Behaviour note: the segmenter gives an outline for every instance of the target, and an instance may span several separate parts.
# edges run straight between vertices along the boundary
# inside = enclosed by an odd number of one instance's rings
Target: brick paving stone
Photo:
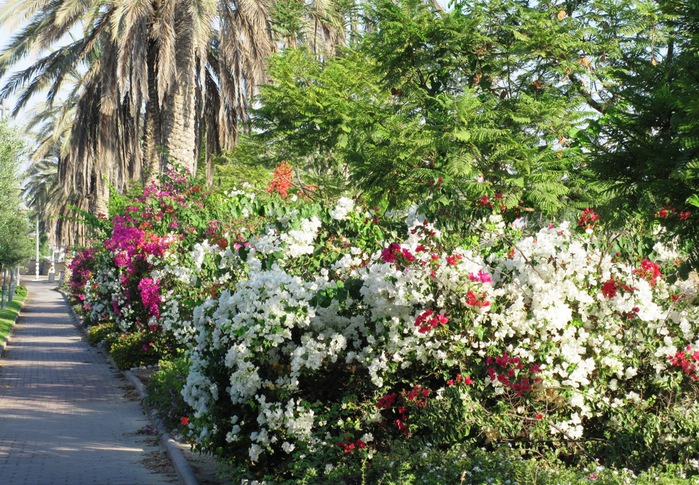
[[[129,395],[128,384],[97,350],[84,341],[69,312],[69,308],[62,295],[53,289],[54,285],[42,282],[24,282],[30,292],[10,342],[0,362],[0,483],[4,485],[155,485],[179,483],[171,467],[161,466],[163,453],[157,442],[157,437],[144,433],[149,424],[139,402]]]

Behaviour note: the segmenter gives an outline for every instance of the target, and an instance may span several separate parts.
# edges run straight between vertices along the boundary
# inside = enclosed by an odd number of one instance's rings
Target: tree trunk
[[[93,181],[93,191],[91,195],[90,206],[89,212],[94,215],[100,217],[109,217],[108,203],[109,201],[109,188],[108,181],[105,179],[107,174],[95,174]]]
[[[187,2],[180,2],[177,7],[177,24],[176,57],[177,75],[163,103],[162,110],[162,137],[168,163],[179,165],[193,175],[196,173],[197,158],[196,129],[196,82],[195,45],[193,37],[192,20],[192,14],[188,8]]]
[[[161,115],[157,87],[157,78],[156,47],[155,42],[149,42],[148,63],[149,72],[148,75],[148,98],[146,102],[146,106],[143,165],[142,180],[144,186],[157,181],[165,162],[163,158],[162,147]]]

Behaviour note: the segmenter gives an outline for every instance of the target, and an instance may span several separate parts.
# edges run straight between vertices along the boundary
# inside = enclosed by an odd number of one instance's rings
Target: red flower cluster
[[[487,273],[482,270],[478,270],[480,271],[476,274],[472,273],[469,274],[469,278],[471,281],[475,281],[483,283],[492,283],[492,277]]]
[[[469,376],[464,377],[460,374],[457,374],[457,375],[455,379],[449,379],[446,383],[447,386],[452,386],[456,384],[460,384],[463,383],[466,385],[472,385],[473,381],[471,377]]]
[[[671,365],[680,367],[685,374],[693,380],[699,382],[699,350],[693,350],[691,346],[687,345],[685,351],[678,351],[672,356],[668,356]]]
[[[489,307],[491,304],[491,302],[487,300],[487,294],[485,293],[479,296],[472,290],[468,290],[466,297],[466,302],[469,306],[478,307]]]
[[[345,453],[349,453],[357,449],[362,449],[366,447],[366,443],[360,439],[354,440],[353,442],[352,437],[347,437],[342,442],[336,443]]]
[[[657,280],[662,278],[662,274],[658,265],[652,262],[647,259],[644,259],[641,264],[641,268],[633,271],[633,273],[639,276],[649,282],[651,286],[655,286]]]
[[[480,206],[486,206],[490,208],[492,208],[492,204],[490,203],[489,202],[489,197],[485,195],[481,197],[478,202]]]
[[[394,404],[397,397],[397,393],[393,392],[384,396],[377,401],[377,407],[380,409],[387,409],[391,408]]]
[[[418,329],[419,333],[426,333],[440,325],[446,325],[450,320],[443,314],[437,314],[432,310],[426,310],[416,318],[415,325]]]
[[[377,401],[377,407],[382,410],[391,410],[394,417],[393,422],[397,428],[405,437],[409,437],[409,427],[407,422],[408,418],[408,406],[426,407],[427,403],[426,398],[431,394],[431,390],[422,386],[416,385],[409,391],[403,395],[404,399],[402,404],[397,405],[398,395],[395,391],[384,396]],[[387,422],[386,419],[379,424],[386,427]]]
[[[691,211],[679,211],[676,209],[668,206],[664,206],[663,208],[655,213],[655,216],[659,218],[666,219],[675,216],[679,218],[679,220],[685,220],[689,219],[691,215]]]
[[[458,254],[454,254],[456,255],[448,256],[446,258],[447,264],[451,266],[457,266],[459,262],[462,258],[462,256]]]
[[[586,230],[593,229],[596,223],[599,219],[599,215],[589,208],[586,208],[580,216],[578,220],[578,226]]]
[[[638,307],[633,307],[631,311],[622,313],[622,317],[627,318],[625,319],[631,320],[635,319],[638,315],[640,308]]]
[[[286,197],[288,194],[288,189],[292,187],[292,166],[287,162],[281,162],[274,172],[272,180],[267,188],[267,192],[272,193],[279,193],[282,197]]]
[[[406,423],[407,419],[407,410],[405,405],[395,407],[394,411],[398,415],[394,422],[395,422],[397,428],[403,433],[406,438],[409,434],[409,429]],[[394,392],[386,395],[379,399],[377,403],[378,409],[387,410],[394,408],[398,394]],[[385,426],[387,424],[386,420],[381,422],[381,426]]]
[[[141,280],[138,285],[138,289],[141,295],[142,302],[147,311],[149,316],[154,316],[158,319],[160,316],[160,311],[159,307],[162,300],[160,292],[160,280],[154,280],[149,277]]]
[[[603,283],[602,288],[602,292],[605,297],[610,299],[616,296],[618,287],[616,282],[612,276],[607,282]]]
[[[85,298],[85,288],[87,283],[92,276],[92,268],[95,258],[96,251],[93,249],[86,249],[77,253],[76,255],[69,265],[71,272],[71,276],[69,284],[72,294],[76,296],[76,298],[82,302]]]
[[[522,397],[525,392],[531,391],[534,383],[542,381],[534,375],[540,372],[540,368],[538,364],[534,364],[526,368],[519,357],[512,357],[506,353],[501,357],[487,357],[486,362],[488,366],[487,372],[491,381],[497,380],[507,387],[515,391],[518,397]]]
[[[602,292],[605,297],[610,299],[617,295],[618,290],[622,289],[627,292],[633,292],[636,288],[621,283],[615,280],[613,275],[607,282],[603,283],[601,288]]]
[[[381,258],[384,262],[391,263],[397,263],[402,261],[410,263],[415,261],[415,257],[408,249],[402,248],[398,243],[392,243],[382,251]]]
[[[415,403],[419,406],[426,407],[426,401],[420,398],[425,398],[429,396],[431,392],[430,389],[422,387],[423,386],[415,385],[406,395],[407,400]]]

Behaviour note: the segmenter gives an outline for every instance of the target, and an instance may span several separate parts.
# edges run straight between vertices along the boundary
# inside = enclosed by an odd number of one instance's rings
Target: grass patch
[[[0,310],[0,342],[4,341],[10,333],[15,321],[15,319],[26,297],[27,293],[26,287],[21,286],[17,286],[13,301],[8,303],[5,309]]]

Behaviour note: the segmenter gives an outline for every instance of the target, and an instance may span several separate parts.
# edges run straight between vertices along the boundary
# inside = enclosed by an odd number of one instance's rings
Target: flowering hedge
[[[123,210],[110,221],[111,228],[102,240],[94,241],[93,247],[78,253],[72,262],[71,292],[83,308],[85,319],[90,326],[111,321],[123,332],[142,333],[144,342],[157,346],[162,355],[166,356],[183,350],[194,334],[191,319],[193,309],[225,282],[228,276],[204,261],[204,254],[209,246],[224,247],[264,219],[251,215],[259,209],[253,197],[229,197],[190,183],[184,175],[172,171],[159,186],[151,185],[136,199],[123,201]]]
[[[379,215],[343,198],[331,207],[305,202],[280,204],[276,198],[263,201],[245,194],[232,194],[191,211],[192,198],[181,200],[197,224],[178,216],[178,226],[161,221],[157,233],[148,201],[171,200],[151,192],[128,217],[118,218],[91,271],[79,273],[76,294],[84,294],[85,307],[94,322],[112,318],[126,331],[152,331],[166,335],[171,346],[186,350],[191,364],[183,395],[192,412],[186,424],[196,444],[254,470],[292,477],[299,466],[315,466],[319,475],[331,481],[345,465],[395,446],[516,443],[528,452],[602,456],[609,462],[640,468],[667,461],[689,464],[699,459],[699,405],[699,324],[696,284],[670,275],[674,256],[658,244],[654,260],[630,261],[610,252],[594,213],[585,211],[577,228],[564,223],[533,229],[506,223],[498,213],[481,220],[459,246],[448,245],[438,226],[413,212]]]

